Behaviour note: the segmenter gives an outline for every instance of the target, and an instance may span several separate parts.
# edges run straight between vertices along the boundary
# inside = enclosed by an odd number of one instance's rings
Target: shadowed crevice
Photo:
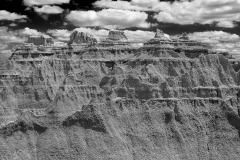
[[[96,115],[94,109],[89,106],[86,106],[90,108],[86,108],[82,110],[84,111],[74,113],[74,114],[65,119],[62,124],[64,127],[68,127],[76,125],[77,126],[79,126],[85,129],[90,129],[95,131],[100,132],[106,133],[106,129],[103,123],[103,121],[100,117]]]

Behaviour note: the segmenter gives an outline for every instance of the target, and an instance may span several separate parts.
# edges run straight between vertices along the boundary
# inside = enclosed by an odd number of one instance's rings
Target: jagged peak
[[[189,40],[189,37],[187,33],[185,31],[180,37],[179,39],[185,40]]]
[[[164,32],[162,30],[158,29],[156,29],[155,39],[156,38],[158,38],[164,36]]]
[[[154,39],[169,40],[167,41],[172,40],[170,38],[166,36],[166,35],[162,30],[158,29],[156,29],[156,33]]]
[[[92,35],[86,32],[81,32],[77,30],[75,30],[70,36],[70,40],[68,44],[75,44],[90,43],[97,43],[97,39],[92,36]]]

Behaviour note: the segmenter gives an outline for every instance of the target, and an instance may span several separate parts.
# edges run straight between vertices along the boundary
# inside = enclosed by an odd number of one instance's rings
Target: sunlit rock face
[[[119,45],[128,45],[130,44],[127,37],[126,36],[124,32],[125,31],[115,30],[110,30],[108,35],[106,39],[106,40],[103,41],[99,44],[103,46]]]
[[[128,42],[128,39],[124,33],[124,31],[112,30],[109,32],[109,34],[106,40],[115,41],[123,41]]]
[[[164,32],[158,29],[156,31],[155,37],[153,38],[158,39],[169,41],[170,41],[172,40],[168,37],[167,37],[166,33],[165,35]]]
[[[5,63],[4,68],[0,73],[0,159],[21,159],[28,160],[69,159],[104,160],[108,159],[119,160],[167,160],[171,159],[178,160],[235,160],[240,158],[240,141],[239,134],[240,126],[239,108],[240,88],[240,68],[238,63],[233,63],[223,55],[215,54],[201,54],[192,59],[186,56],[184,52],[180,53],[164,49],[165,44],[175,47],[174,40],[169,40],[159,43],[151,44],[152,48],[133,49],[126,44],[113,43],[110,47],[99,44],[86,46],[78,50],[67,46],[60,47],[52,46],[38,46],[31,44],[24,44],[15,51],[9,61]],[[34,57],[37,53],[41,57]],[[111,40],[119,43],[119,40]],[[193,54],[197,53],[193,48]],[[154,38],[162,38],[158,36]]]
[[[26,42],[27,43],[33,43],[33,44],[38,46],[41,45],[45,45],[43,46],[54,44],[53,39],[51,37],[40,35],[42,36],[30,36]]]
[[[161,30],[157,29],[155,37],[146,42],[143,47],[144,50],[157,50],[161,53],[162,52],[166,52],[175,54],[176,56],[180,55],[184,55],[190,58],[194,58],[198,57],[202,54],[206,54],[205,55],[215,53],[210,50],[209,45],[196,41],[192,40],[191,41],[186,33],[185,33],[179,37],[172,39],[168,35],[164,34]]]
[[[97,43],[97,39],[93,37],[93,36],[89,34],[84,32],[80,32],[76,30],[70,35],[70,39],[69,44],[78,44],[89,43],[94,44],[92,43]]]

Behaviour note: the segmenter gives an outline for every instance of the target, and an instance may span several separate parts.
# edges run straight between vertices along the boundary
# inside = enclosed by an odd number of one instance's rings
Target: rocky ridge
[[[106,46],[104,47],[109,46],[124,45],[128,45],[130,44],[127,37],[126,36],[123,31],[114,30],[110,30],[107,38],[100,43],[101,46]]]
[[[44,45],[44,46],[53,44],[54,43],[52,38],[51,37],[47,37],[47,36],[42,35],[40,36],[30,36],[26,42],[27,43],[31,43],[38,46],[40,45]]]
[[[70,36],[70,40],[68,44],[81,44],[88,43],[92,44],[97,43],[97,39],[95,38],[93,38],[93,36],[87,33],[82,32],[78,32],[76,29]]]
[[[188,40],[184,34],[178,41],[164,38],[162,32],[157,31],[156,36],[139,49],[132,47],[126,41],[122,32],[113,31],[103,44],[99,43],[92,45],[88,45],[83,48],[75,48],[71,45],[63,47],[49,46],[36,46],[32,44],[24,44],[18,47],[1,72],[0,79],[0,91],[1,125],[0,134],[0,159],[23,159],[28,160],[65,159],[94,159],[135,160],[152,159],[167,160],[171,159],[178,160],[223,160],[230,159],[234,160],[240,158],[240,126],[239,108],[240,88],[239,67],[238,63],[233,64],[226,56],[211,52],[198,42]]]

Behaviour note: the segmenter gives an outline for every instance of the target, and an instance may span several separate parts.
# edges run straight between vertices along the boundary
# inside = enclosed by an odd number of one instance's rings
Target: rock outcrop
[[[183,54],[188,57],[190,58],[194,58],[198,57],[202,54],[206,54],[205,55],[213,53],[207,45],[198,41],[190,40],[187,34],[185,33],[179,37],[177,38],[172,39],[168,36],[164,34],[161,30],[157,29],[155,37],[150,40],[146,43],[144,44],[143,49],[146,50],[157,50],[160,52],[158,53],[167,52],[173,54],[174,54],[177,56],[183,56]]]
[[[170,38],[165,35],[164,32],[158,29],[157,28],[156,33],[154,38],[160,40],[170,41]]]
[[[84,32],[80,32],[76,30],[70,35],[70,40],[68,44],[87,44],[85,43],[89,44],[93,44],[97,43],[97,39],[93,37],[93,36],[89,34]]]
[[[116,30],[110,30],[107,38],[105,38],[107,39],[103,41],[99,44],[101,45],[107,47],[105,46],[122,45],[128,45],[130,44],[128,40],[128,39],[124,33],[124,31]]]
[[[53,39],[52,38],[47,36],[42,35],[40,36],[30,36],[26,42],[27,43],[33,43],[33,44],[38,46],[41,45],[45,45],[43,46],[54,44]]]
[[[128,39],[124,33],[124,31],[115,30],[111,30],[109,33],[109,34],[106,40],[115,41],[129,42],[128,41]]]
[[[180,53],[173,51],[181,45],[191,47],[186,40],[162,40],[162,34],[157,33],[156,39],[160,40],[149,41],[143,48],[137,49],[130,48],[127,43],[120,43],[124,36],[110,39],[115,43],[105,46],[100,44],[92,45],[75,51],[70,46],[66,47],[46,46],[36,46],[32,44],[25,44],[17,48],[10,60],[6,64],[0,74],[0,159],[44,160],[49,159],[94,159],[104,160],[108,159],[119,160],[167,160],[171,159],[178,160],[235,160],[240,158],[240,115],[240,78],[239,65],[232,62],[223,55],[217,54],[201,54],[192,58],[185,55],[184,50]],[[196,55],[196,50],[193,46],[189,52]],[[41,57],[32,57],[38,53]]]
[[[187,33],[185,32],[184,32],[179,39],[182,40],[190,41],[188,40],[190,40]]]

